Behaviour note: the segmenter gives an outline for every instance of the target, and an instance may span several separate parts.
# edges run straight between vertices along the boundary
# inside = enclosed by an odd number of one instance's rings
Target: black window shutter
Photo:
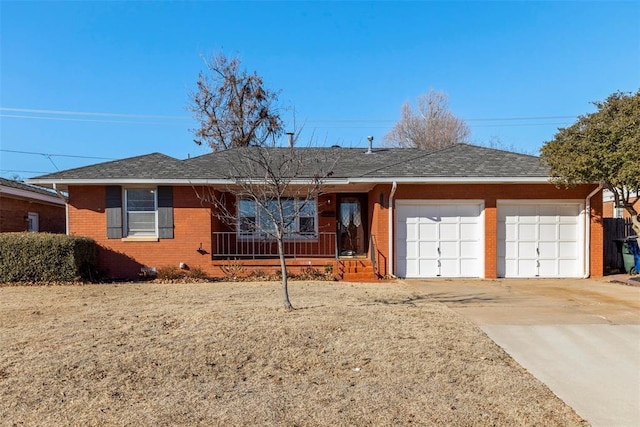
[[[107,227],[107,238],[111,239],[118,238],[122,238],[123,231],[122,228],[122,191],[120,186],[106,186],[106,205]]]
[[[173,187],[167,186],[158,186],[158,222],[159,238],[174,238],[173,207]]]

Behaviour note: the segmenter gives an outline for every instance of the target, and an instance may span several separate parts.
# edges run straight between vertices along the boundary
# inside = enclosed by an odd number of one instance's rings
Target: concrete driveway
[[[456,280],[405,280],[421,294],[443,303],[480,326],[483,331],[518,362],[547,386],[593,426],[640,426],[640,288],[596,279],[579,280],[567,279],[540,279]]]

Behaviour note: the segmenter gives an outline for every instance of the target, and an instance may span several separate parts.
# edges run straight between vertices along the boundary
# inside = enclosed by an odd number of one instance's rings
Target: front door
[[[366,195],[360,194],[354,194],[352,195],[344,195],[339,197],[339,209],[337,221],[339,252],[339,256],[349,256],[366,255],[368,243],[366,226],[368,217],[367,214]]]

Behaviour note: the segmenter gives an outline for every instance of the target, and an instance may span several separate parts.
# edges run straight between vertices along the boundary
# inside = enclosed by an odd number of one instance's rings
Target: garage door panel
[[[568,258],[575,259],[576,254],[575,251],[575,244],[572,242],[560,242],[558,246],[558,256],[561,258]]]
[[[541,223],[540,224],[538,229],[539,231],[538,239],[541,240],[553,241],[557,239],[558,233],[558,227],[556,223],[549,224]]]
[[[429,241],[422,241],[418,242],[420,250],[418,256],[421,258],[437,258],[438,252],[437,254],[438,247],[437,242]]]
[[[451,241],[447,242],[441,241],[439,246],[440,252],[440,258],[452,258],[457,259],[460,255],[458,250],[460,245],[458,241]]]
[[[516,246],[517,250],[514,252],[507,252],[507,257],[533,258],[537,257],[537,246],[536,242],[524,242],[516,242]]]
[[[460,235],[461,239],[468,241],[475,241],[481,238],[480,232],[477,222],[475,223],[466,223],[460,224]]]
[[[433,259],[420,259],[418,262],[419,268],[417,271],[413,272],[411,276],[407,277],[433,277],[437,276],[438,267],[437,264],[437,260]]]
[[[518,225],[515,223],[507,223],[505,227],[499,227],[498,237],[499,236],[505,237],[507,241],[513,241],[517,239]]]
[[[557,251],[558,242],[554,241],[550,242],[542,242],[542,241],[538,243],[539,258],[549,258],[554,259],[558,257],[559,255]]]
[[[517,225],[517,234],[514,239],[520,240],[531,241],[535,241],[537,236],[537,224],[531,224],[521,223]]]
[[[558,266],[559,272],[560,277],[571,277],[574,273],[575,275],[575,260],[563,260],[561,259]]]
[[[418,229],[419,233],[416,237],[416,239],[420,239],[424,240],[426,238],[434,237],[437,235],[437,231],[438,227],[437,223],[429,222],[421,222]]]
[[[478,251],[478,247],[473,244],[464,244],[467,242],[463,242],[463,243],[460,247],[460,257],[464,260],[476,260],[481,258],[481,254]]]
[[[445,277],[460,277],[460,271],[459,269],[460,263],[458,259],[440,259],[440,276]]]
[[[575,223],[571,224],[559,224],[559,239],[565,241],[576,241],[578,238],[577,228]]]
[[[396,230],[406,229],[405,233],[400,232],[396,233],[397,243],[397,268],[399,276],[410,277],[459,277],[463,276],[481,277],[483,264],[481,260],[484,252],[481,216],[482,208],[480,203],[460,202],[462,203],[418,202],[409,202],[405,204],[399,201],[396,218]],[[407,248],[403,252],[400,248]]]
[[[439,236],[438,236],[440,240],[455,240],[459,239],[459,232],[458,234],[459,226],[457,223],[450,223],[442,222],[439,227]]]

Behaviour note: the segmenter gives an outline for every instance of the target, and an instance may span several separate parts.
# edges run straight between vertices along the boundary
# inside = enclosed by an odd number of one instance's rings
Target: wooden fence
[[[607,272],[624,271],[622,259],[620,252],[621,241],[628,236],[635,234],[632,228],[632,224],[631,219],[627,218],[623,219],[619,218],[603,218],[604,238],[604,261],[605,273]]]

